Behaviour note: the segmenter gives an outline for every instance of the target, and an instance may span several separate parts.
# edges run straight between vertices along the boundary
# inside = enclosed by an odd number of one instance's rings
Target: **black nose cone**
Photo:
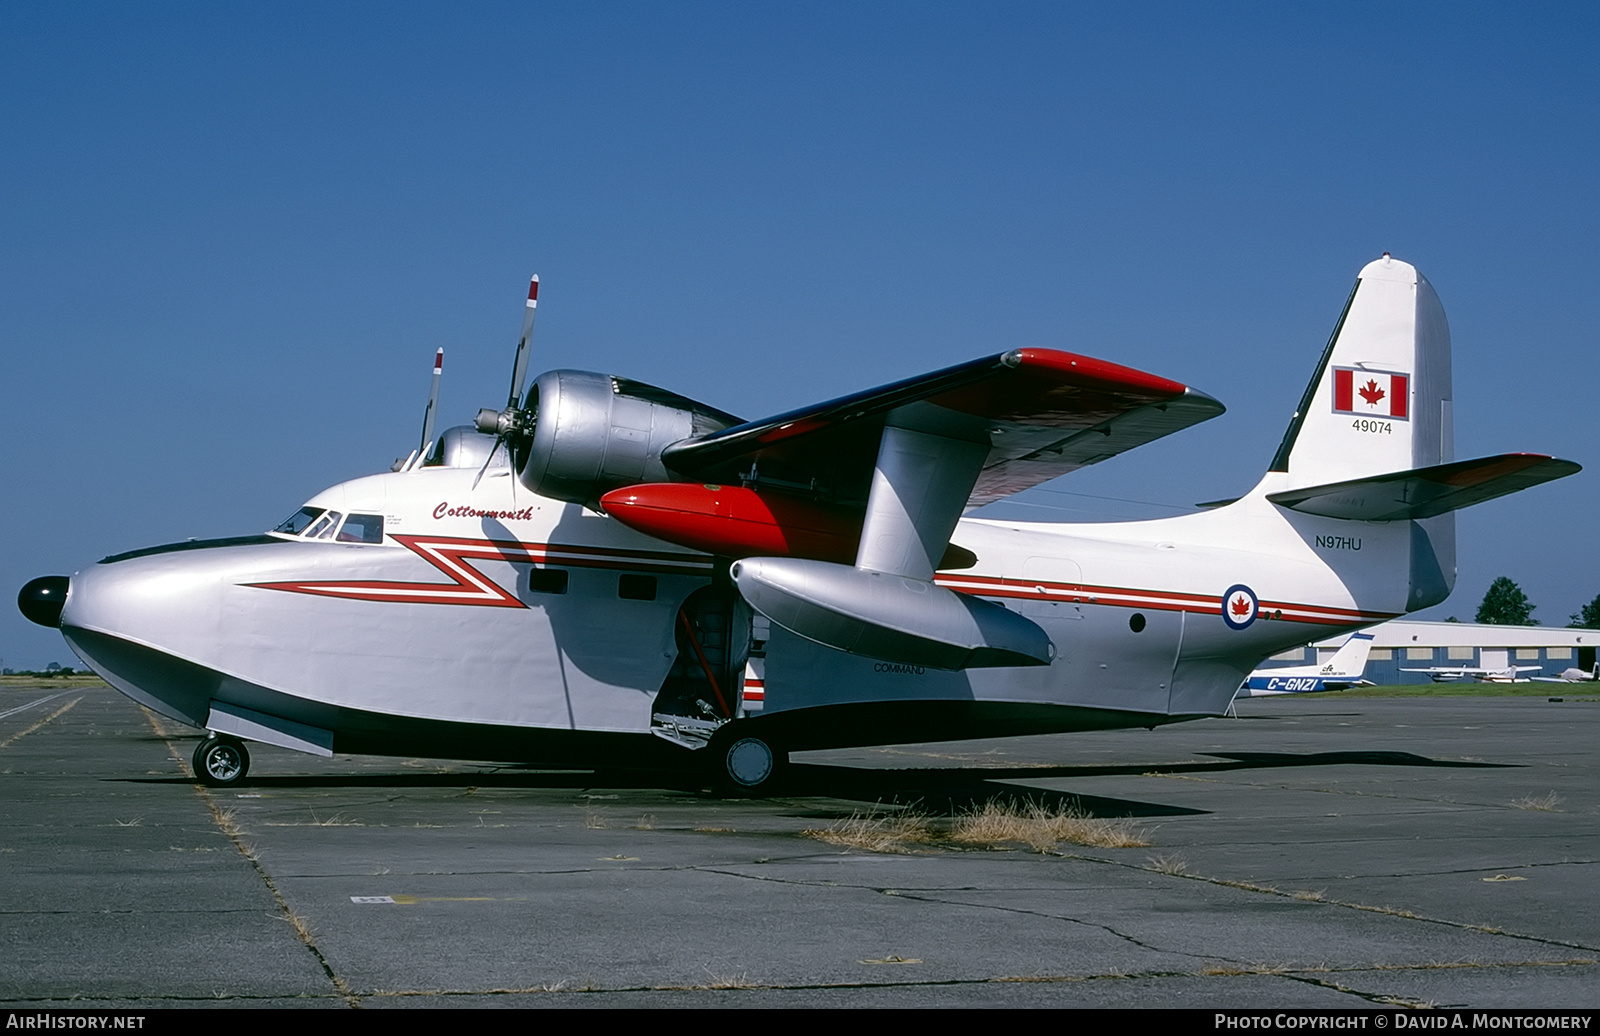
[[[69,585],[69,576],[46,576],[34,579],[25,584],[18,595],[18,606],[23,615],[33,622],[43,626],[58,628]]]

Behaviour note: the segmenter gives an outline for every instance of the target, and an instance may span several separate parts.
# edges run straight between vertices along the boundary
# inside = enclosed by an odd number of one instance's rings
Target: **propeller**
[[[519,408],[527,370],[532,332],[536,313],[539,279],[536,273],[530,280],[521,335],[515,356],[510,391],[506,408],[500,411],[489,408],[480,409],[474,422],[480,432],[496,435],[496,441],[473,483],[475,489],[500,448],[511,436],[529,432],[529,415]]]

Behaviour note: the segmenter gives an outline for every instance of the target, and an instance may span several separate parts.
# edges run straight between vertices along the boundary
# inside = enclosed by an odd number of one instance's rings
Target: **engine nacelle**
[[[555,370],[537,377],[524,400],[524,421],[531,417],[531,433],[513,438],[514,466],[521,484],[541,496],[598,507],[599,498],[608,491],[642,482],[664,482],[677,480],[659,460],[663,450],[672,443],[739,424],[741,419],[662,389],[609,375],[571,370]]]

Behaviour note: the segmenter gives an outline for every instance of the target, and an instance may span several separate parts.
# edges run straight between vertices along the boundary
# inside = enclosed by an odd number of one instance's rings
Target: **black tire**
[[[714,779],[721,785],[739,794],[761,794],[769,792],[781,779],[788,766],[788,752],[765,737],[736,731],[726,731],[709,745]]]
[[[203,741],[196,749],[192,760],[194,773],[197,779],[210,787],[227,787],[237,785],[243,781],[249,771],[249,754],[242,742],[232,737],[213,735]]]

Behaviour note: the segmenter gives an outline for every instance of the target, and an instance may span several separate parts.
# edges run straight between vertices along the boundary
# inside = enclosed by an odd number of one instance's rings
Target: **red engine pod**
[[[603,510],[625,525],[665,541],[714,554],[731,557],[767,556],[792,557],[847,563],[855,561],[862,522],[862,514],[779,494],[763,495],[744,487],[689,483],[645,483],[614,490],[601,496]]]

